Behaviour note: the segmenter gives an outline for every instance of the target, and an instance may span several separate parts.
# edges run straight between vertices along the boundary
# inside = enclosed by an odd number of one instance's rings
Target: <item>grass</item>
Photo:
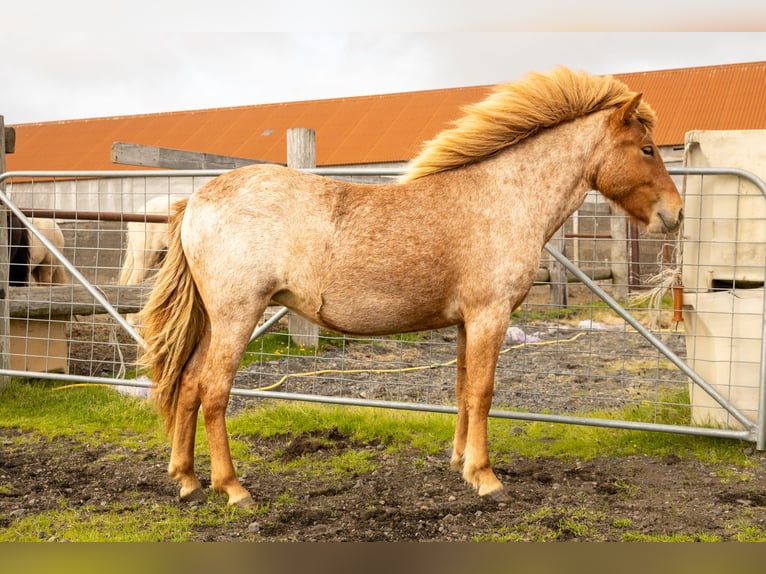
[[[120,394],[110,388],[96,385],[68,385],[50,381],[27,381],[13,380],[0,396],[0,426],[33,430],[41,437],[61,435],[92,438],[127,446],[165,446],[167,441],[157,414],[147,402]],[[738,469],[752,464],[738,442],[705,437],[528,421],[490,419],[488,432],[492,451],[518,457],[551,456],[586,460],[606,453],[618,456],[641,454],[663,456],[672,453],[679,456],[693,456],[704,462],[719,465],[722,477],[736,479],[742,475]],[[291,435],[316,432],[334,427],[353,440],[362,442],[377,441],[387,448],[413,448],[427,454],[437,454],[449,447],[454,430],[454,417],[433,413],[416,413],[405,411],[273,401],[261,408],[249,409],[228,420],[234,454],[246,456],[248,444],[236,437]],[[673,424],[686,424],[688,397],[681,393],[664,397],[665,408],[658,412],[656,405],[638,404],[619,412],[583,413],[595,417]],[[204,454],[206,447],[203,431],[199,436],[199,447]]]
[[[205,505],[192,509],[180,507],[176,504],[156,505],[147,506],[142,500],[132,506],[120,505],[105,507],[89,505],[77,508],[68,508],[36,514],[14,520],[11,527],[0,531],[0,541],[29,542],[45,540],[57,541],[100,542],[110,541],[131,542],[149,542],[154,541],[179,542],[188,540],[194,530],[203,527],[223,527],[241,519],[240,512],[224,505]]]
[[[592,533],[597,523],[605,519],[604,513],[596,511],[567,507],[556,507],[544,506],[532,512],[527,513],[515,524],[511,526],[505,526],[485,535],[475,537],[474,541],[481,542],[546,542],[563,539],[572,539],[581,538]]]
[[[96,436],[103,441],[132,447],[138,442],[145,446],[159,445],[166,441],[158,416],[152,407],[145,401],[122,395],[110,388],[98,385],[73,385],[47,380],[13,380],[0,395],[0,427],[15,427],[27,430],[33,430],[41,436]]]
[[[567,322],[574,324],[582,320],[591,320],[609,323],[622,320],[608,304],[594,295],[593,300],[583,304],[571,304],[562,308],[543,305],[525,305],[512,312],[511,319],[520,323],[529,322]],[[648,303],[639,299],[631,299],[622,302],[622,306],[629,311],[634,318],[639,319],[657,311],[648,307]],[[660,310],[666,313],[673,312],[673,296],[667,295],[660,301]]]
[[[634,532],[629,532],[622,536],[621,541],[626,542],[679,542],[683,543],[694,542],[722,542],[720,536],[710,535],[702,532],[689,534],[685,533],[650,535]]]
[[[329,341],[325,338],[320,339],[320,345],[318,349],[295,345],[291,340],[287,332],[273,332],[263,335],[249,344],[243,357],[241,363],[241,367],[245,367],[251,364],[280,360],[289,356],[311,356],[320,351]]]
[[[541,422],[514,422],[515,432],[509,433],[498,419],[490,423],[490,440],[492,451],[530,457],[545,456],[585,460],[608,453],[617,456],[642,455],[661,457],[671,454],[682,457],[694,457],[705,463],[720,465],[721,471],[735,476],[737,471],[727,471],[724,465],[747,468],[753,464],[738,441],[688,435],[654,432]],[[688,392],[680,392],[660,394],[656,403],[639,402],[618,411],[598,411],[574,414],[594,418],[675,425],[688,425]]]
[[[261,364],[272,361],[278,361],[290,356],[299,357],[313,356],[320,353],[328,344],[341,349],[346,343],[347,338],[325,330],[320,333],[318,347],[305,347],[301,345],[296,345],[291,339],[287,331],[267,333],[249,344],[240,364],[242,368],[252,364]],[[431,332],[417,332],[393,335],[385,339],[397,341],[405,345],[417,344],[427,339]],[[381,342],[373,339],[372,345],[381,345]]]
[[[438,452],[451,440],[454,429],[452,418],[437,414],[408,412],[358,407],[354,408],[342,406],[318,406],[313,404],[276,402],[270,404],[268,408],[248,410],[231,419],[229,427],[232,435],[255,435],[267,437],[284,434],[316,433],[324,429],[334,428],[360,442],[377,441],[388,447],[395,448],[406,446],[431,454]]]

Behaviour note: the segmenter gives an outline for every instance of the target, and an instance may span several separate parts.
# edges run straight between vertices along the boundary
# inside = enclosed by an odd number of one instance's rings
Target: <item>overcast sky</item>
[[[618,73],[766,60],[766,33],[752,30],[766,30],[766,1],[736,0],[714,10],[696,0],[649,0],[621,4],[619,10],[598,0],[568,2],[536,0],[532,9],[510,0],[390,0],[383,2],[332,0],[219,0],[168,0],[141,11],[143,0],[122,3],[70,0],[66,2],[15,2],[3,9],[3,30],[0,34],[0,113],[10,125],[14,124],[258,104],[490,84],[522,77],[530,70],[544,71],[560,64],[597,74]]]

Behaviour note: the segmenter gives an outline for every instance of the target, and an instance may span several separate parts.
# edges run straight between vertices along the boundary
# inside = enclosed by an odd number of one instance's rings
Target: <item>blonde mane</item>
[[[422,151],[411,163],[402,181],[408,181],[480,161],[544,129],[599,111],[621,106],[637,95],[624,84],[610,76],[592,76],[584,72],[577,72],[561,67],[547,73],[533,73],[523,80],[498,85],[484,101],[464,107],[464,115],[450,127],[425,144]],[[636,111],[636,118],[645,125],[650,132],[654,129],[656,117],[649,105],[642,101]]]

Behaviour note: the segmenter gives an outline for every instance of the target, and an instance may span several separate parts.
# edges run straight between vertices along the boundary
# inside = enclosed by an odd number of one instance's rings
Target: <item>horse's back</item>
[[[457,278],[453,262],[461,243],[452,226],[444,226],[444,213],[432,205],[422,205],[423,193],[416,200],[404,185],[359,185],[274,166],[252,166],[229,172],[195,192],[187,205],[182,227],[183,247],[206,304],[226,303],[247,297],[268,298],[291,308],[316,323],[337,331],[368,334],[441,327],[456,322],[459,317],[451,303]]]

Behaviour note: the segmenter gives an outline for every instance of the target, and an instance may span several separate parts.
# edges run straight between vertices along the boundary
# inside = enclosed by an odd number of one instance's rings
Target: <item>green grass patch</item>
[[[766,529],[754,526],[751,524],[740,524],[735,539],[740,542],[766,542]]]
[[[343,478],[353,474],[365,474],[374,470],[378,467],[372,460],[372,453],[358,450],[347,450],[342,452],[324,457],[310,456],[302,456],[288,462],[280,460],[274,460],[265,464],[265,468],[273,473],[291,473],[314,481],[322,480],[328,484],[334,484]]]
[[[316,405],[309,403],[291,403],[274,401],[261,408],[247,410],[229,420],[229,428],[232,434],[268,437],[285,434],[294,435],[314,433],[335,427],[342,433],[357,441],[364,442],[377,441],[386,446],[395,448],[405,446],[415,448],[429,454],[438,452],[448,447],[454,432],[454,417],[433,413],[418,413],[362,407]]]
[[[490,451],[495,452],[500,460],[506,460],[510,456],[524,456],[528,457],[545,456],[585,460],[600,456],[618,456],[641,455],[661,457],[671,454],[682,457],[695,457],[704,462],[716,465],[734,465],[745,468],[752,466],[753,462],[747,455],[740,441],[690,435],[542,422],[515,422],[492,418],[489,425]],[[640,402],[620,410],[583,413],[579,415],[595,418],[675,425],[688,425],[688,393],[682,392],[661,396],[656,403]]]
[[[609,317],[616,319],[620,316],[605,302],[594,295],[593,300],[583,304],[571,304],[563,308],[547,305],[525,305],[514,311],[511,315],[511,320],[522,322],[568,322],[572,323],[588,319],[599,319]],[[637,319],[649,312],[654,312],[656,309],[648,309],[648,301],[639,299],[629,299],[621,303],[626,310],[630,310],[632,315]],[[673,303],[672,296],[664,296],[661,301],[660,310],[667,311],[673,309]]]
[[[543,506],[533,512],[527,513],[515,524],[511,526],[506,526],[480,536],[475,537],[474,541],[481,542],[516,542],[520,541],[539,542],[546,542],[564,539],[569,540],[587,537],[595,532],[597,524],[606,518],[602,512],[579,508]]]
[[[68,436],[99,435],[102,440],[119,444],[131,445],[138,439],[144,444],[158,444],[166,441],[157,413],[148,401],[123,395],[107,385],[76,384],[72,385],[56,381],[34,380],[12,380],[0,396],[0,426],[32,430],[47,436]]]
[[[682,533],[652,535],[636,532],[628,532],[621,537],[621,541],[626,542],[721,542],[722,540],[719,536],[703,533],[692,533],[694,534]]]
[[[299,346],[293,342],[287,332],[272,332],[264,335],[249,344],[245,352],[241,361],[241,367],[245,367],[252,364],[256,363],[260,364],[265,362],[281,360],[290,356],[311,356],[319,352],[328,341],[327,339],[321,337],[319,348]]]
[[[240,363],[241,368],[249,365],[281,360],[287,357],[300,357],[313,356],[321,353],[326,346],[331,345],[336,348],[342,348],[354,339],[348,339],[342,335],[328,331],[321,330],[317,347],[307,347],[295,344],[286,331],[272,332],[265,334],[249,344]],[[380,339],[365,339],[374,346],[382,345],[385,340],[397,341],[405,345],[420,343],[428,339],[431,335],[431,331],[425,332],[406,333],[394,335]]]
[[[0,541],[29,542],[45,540],[81,542],[150,542],[154,541],[181,542],[190,540],[194,531],[202,527],[222,527],[241,520],[243,511],[222,505],[212,504],[203,505],[192,509],[181,507],[176,504],[159,505],[155,504],[147,508],[145,504],[139,502],[135,506],[115,505],[104,508],[89,505],[78,508],[67,508],[21,517],[15,520],[9,528],[0,530]]]
[[[167,445],[162,423],[149,402],[120,394],[108,386],[90,385],[69,385],[53,381],[27,381],[13,380],[2,394],[0,405],[0,426],[33,430],[45,436],[65,435],[77,437],[98,435],[103,441],[132,446],[139,440],[143,446]],[[238,443],[236,437],[311,434],[334,427],[353,440],[363,442],[376,441],[388,448],[413,448],[427,454],[437,454],[449,448],[454,431],[454,416],[374,408],[271,401],[240,413],[228,420],[234,458],[247,457],[249,449],[247,442]],[[663,455],[695,456],[706,463],[746,467],[752,464],[739,441],[685,435],[563,424],[489,419],[490,451],[499,458],[523,456],[550,456],[587,459],[602,455]],[[584,413],[592,417],[671,424],[688,424],[688,399],[684,393],[666,396],[660,409],[657,404],[640,403],[616,412]],[[199,420],[198,453],[204,457],[207,448],[205,433]]]

